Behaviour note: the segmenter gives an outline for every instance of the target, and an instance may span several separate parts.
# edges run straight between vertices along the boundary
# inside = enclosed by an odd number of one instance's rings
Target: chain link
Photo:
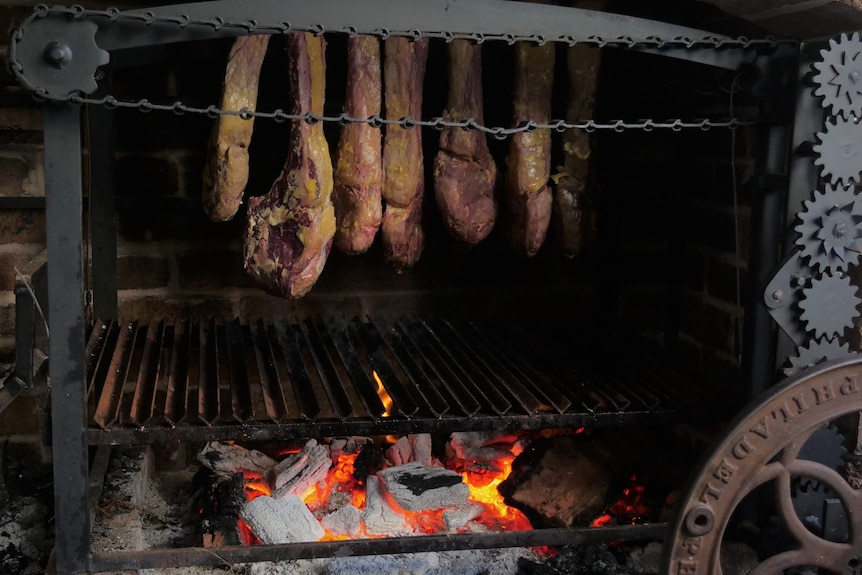
[[[280,109],[269,112],[261,112],[244,108],[240,110],[223,110],[213,105],[204,108],[188,106],[179,101],[168,104],[155,104],[146,99],[122,100],[112,96],[93,98],[74,93],[62,96],[48,93],[45,89],[34,85],[25,77],[23,67],[16,57],[16,47],[23,37],[24,29],[28,23],[51,14],[64,14],[74,19],[96,18],[112,22],[133,21],[149,26],[156,24],[172,24],[184,29],[191,26],[208,27],[215,31],[232,27],[248,34],[284,34],[292,32],[310,32],[316,35],[335,32],[353,36],[359,33],[353,26],[334,31],[318,25],[302,27],[283,22],[277,25],[262,25],[255,21],[229,22],[217,17],[207,20],[196,20],[184,15],[172,17],[158,17],[152,12],[123,12],[116,8],[86,9],[79,5],[69,7],[40,5],[12,32],[9,55],[10,68],[20,81],[37,99],[71,103],[79,105],[98,105],[110,108],[136,109],[142,112],[169,111],[178,115],[199,114],[215,119],[223,115],[234,115],[245,119],[264,118],[279,122],[302,121],[312,124],[320,122],[335,122],[343,125],[363,123],[377,127],[392,125],[407,128],[419,126],[441,130],[454,127],[479,131],[502,140],[514,134],[541,129],[563,132],[572,129],[580,129],[589,132],[604,130],[614,131],[667,129],[671,130],[729,128],[756,125],[756,121],[733,118],[721,120],[699,119],[687,121],[679,119],[598,122],[593,120],[570,122],[555,119],[547,123],[527,122],[515,127],[484,126],[473,119],[454,120],[437,117],[427,120],[410,118],[386,119],[378,115],[360,118],[342,114],[335,116],[287,113]],[[381,28],[370,32],[380,38],[396,37],[439,39],[449,42],[461,39],[481,44],[487,41],[503,41],[510,45],[520,42],[529,42],[542,45],[548,42],[563,43],[568,45],[587,44],[600,48],[609,47],[668,49],[775,48],[781,44],[799,44],[796,40],[771,37],[758,38],[705,36],[700,38],[678,37],[667,39],[651,36],[644,38],[621,37],[605,38],[597,36],[579,37],[571,35],[557,36],[439,32],[414,30],[396,31]]]

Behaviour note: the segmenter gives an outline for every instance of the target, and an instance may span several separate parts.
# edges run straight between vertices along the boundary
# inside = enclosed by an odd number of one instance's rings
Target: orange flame
[[[258,497],[266,495],[267,496],[271,495],[271,488],[269,484],[265,479],[261,473],[248,470],[242,470],[244,478],[244,483],[245,491],[249,501],[256,499]]]
[[[487,510],[478,519],[481,523],[502,530],[528,530],[532,529],[530,522],[520,511],[506,504],[503,497],[498,490],[498,486],[510,475],[514,456],[495,461],[496,469],[486,469],[481,472],[463,472],[463,477],[470,490],[470,500],[483,504]]]
[[[372,371],[373,378],[377,384],[377,389],[376,391],[383,404],[385,410],[382,416],[388,418],[391,414],[391,409],[393,404],[393,400],[385,388],[381,379],[376,371]]]

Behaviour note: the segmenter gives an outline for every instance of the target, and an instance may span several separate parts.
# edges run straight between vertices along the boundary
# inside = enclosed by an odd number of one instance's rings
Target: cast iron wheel
[[[767,557],[761,557],[749,575],[777,575],[796,572],[831,573],[846,575],[862,574],[862,490],[855,490],[838,471],[826,465],[797,457],[803,445],[816,430],[845,416],[852,416],[862,411],[862,360],[843,358],[823,363],[798,374],[760,396],[730,424],[725,438],[699,467],[684,497],[680,500],[676,519],[670,526],[664,550],[662,573],[677,575],[722,575],[721,552],[731,517],[746,496],[766,486],[774,498],[774,512],[792,541],[791,545]],[[812,532],[801,520],[794,509],[790,484],[799,478],[811,478],[831,489],[843,510],[846,521],[845,541],[831,541]],[[794,567],[813,571],[794,571]]]

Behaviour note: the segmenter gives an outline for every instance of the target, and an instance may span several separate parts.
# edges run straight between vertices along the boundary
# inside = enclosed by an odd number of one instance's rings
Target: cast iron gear
[[[98,87],[95,78],[98,67],[105,65],[110,61],[108,52],[99,48],[94,39],[99,26],[93,20],[72,19],[39,18],[29,24],[25,31],[18,31],[21,35],[16,52],[20,68],[17,72],[20,78],[26,78],[33,89],[37,87],[45,91],[45,95],[62,97],[74,92],[93,93]]]
[[[855,295],[857,288],[851,284],[849,277],[843,274],[834,275],[829,270],[818,279],[814,279],[810,287],[803,289],[803,298],[799,305],[803,311],[800,317],[805,326],[806,331],[814,333],[815,337],[819,338],[823,335],[829,336],[842,334],[845,329],[853,325],[853,321],[859,314],[857,307],[862,301]]]
[[[824,271],[828,269],[846,270],[850,264],[857,262],[860,254],[858,242],[860,235],[858,225],[862,220],[862,201],[852,188],[829,187],[826,191],[815,190],[812,199],[804,202],[804,209],[797,214],[800,221],[794,230],[799,234],[795,244],[801,248],[801,255],[815,271]]]
[[[829,39],[829,47],[819,51],[822,61],[813,64],[817,72],[813,79],[817,86],[813,94],[823,98],[822,106],[833,115],[844,114],[848,117],[853,116],[862,117],[862,44],[858,31],[849,36],[845,33],[838,39]]]
[[[837,337],[830,338],[824,337],[819,338],[821,339],[809,341],[806,345],[797,346],[796,355],[788,358],[790,365],[784,368],[783,372],[785,376],[790,376],[802,370],[828,360],[857,354],[857,351],[850,351],[848,343],[841,343]]]
[[[835,470],[844,464],[844,456],[847,450],[844,446],[844,436],[831,423],[814,431],[808,438],[798,453],[797,458],[816,462]],[[795,477],[793,487],[806,491],[809,487],[821,485],[816,479],[805,477]]]
[[[821,167],[821,174],[824,179],[828,179],[833,185],[847,186],[860,181],[860,172],[862,172],[862,125],[841,115],[826,121],[825,131],[817,133],[819,143],[812,148],[818,155],[814,163]]]

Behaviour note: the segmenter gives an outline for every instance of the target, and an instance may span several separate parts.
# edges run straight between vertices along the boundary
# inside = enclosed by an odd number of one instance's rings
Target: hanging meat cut
[[[475,245],[489,235],[496,221],[497,207],[495,194],[500,178],[495,164],[488,149],[486,135],[478,131],[452,127],[443,130],[440,140],[440,149],[435,159],[434,178],[436,200],[446,226],[453,236],[471,245]],[[447,108],[444,112],[444,119],[459,121],[472,118],[480,124],[484,123],[482,89],[481,45],[465,40],[453,40],[449,46],[449,91]]]
[[[383,179],[381,152],[381,136],[379,127],[364,123],[352,123],[342,129],[337,149],[333,197],[336,219],[335,245],[342,253],[357,254],[365,252],[372,244],[380,226],[382,217],[382,203],[381,198]],[[347,40],[348,71],[344,113],[355,118],[368,118],[379,114],[381,107],[381,77],[379,39],[374,36],[358,35]]]
[[[384,177],[383,196],[386,206],[383,218],[382,233],[385,258],[399,270],[410,267],[417,262],[424,248],[424,234],[421,221],[424,190],[424,174],[421,127],[406,128],[389,124],[386,129],[383,152]],[[420,120],[422,111],[422,96],[428,48],[428,39],[421,39],[413,41],[400,37],[392,37],[385,40],[385,59],[384,70],[386,119],[397,120],[406,117]]]
[[[249,199],[245,232],[244,265],[247,272],[269,290],[289,298],[300,298],[311,289],[322,271],[330,250],[335,230],[335,216],[331,198],[333,186],[332,164],[321,124],[294,121],[291,127],[288,154],[284,168],[266,196]],[[324,39],[309,33],[290,33],[285,36],[285,45],[289,63],[288,80],[293,100],[293,113],[304,114],[311,112],[322,116],[325,85]]]
[[[597,191],[591,182],[590,168],[592,161],[592,144],[590,134],[580,128],[565,131],[563,138],[564,164],[553,178],[556,184],[554,195],[554,226],[558,232],[561,250],[568,257],[573,257],[582,251],[590,241],[596,226]],[[598,73],[601,59],[601,50],[596,46],[581,43],[568,47],[567,58],[569,93],[566,119],[570,122],[592,119],[595,106]],[[606,9],[607,0],[581,0],[577,5],[581,8],[595,10]]]
[[[235,115],[220,115],[212,131],[208,146],[207,162],[202,175],[203,189],[202,203],[206,213],[213,221],[225,221],[233,218],[241,204],[249,173],[249,149],[253,128],[254,117],[245,118]],[[266,35],[237,37],[229,54],[224,81],[220,109],[238,111],[246,109],[254,112],[257,102],[258,84],[261,66],[267,50],[270,36]]]
[[[530,131],[520,132],[512,136],[507,161],[507,174],[505,192],[505,201],[509,216],[509,236],[515,253],[533,257],[541,247],[545,239],[550,222],[553,198],[549,183],[551,168],[551,134],[549,129],[537,129]],[[549,43],[539,46],[521,42],[515,48],[514,87],[514,125],[519,125],[530,120],[537,123],[546,123],[550,120],[555,56],[555,44]]]

